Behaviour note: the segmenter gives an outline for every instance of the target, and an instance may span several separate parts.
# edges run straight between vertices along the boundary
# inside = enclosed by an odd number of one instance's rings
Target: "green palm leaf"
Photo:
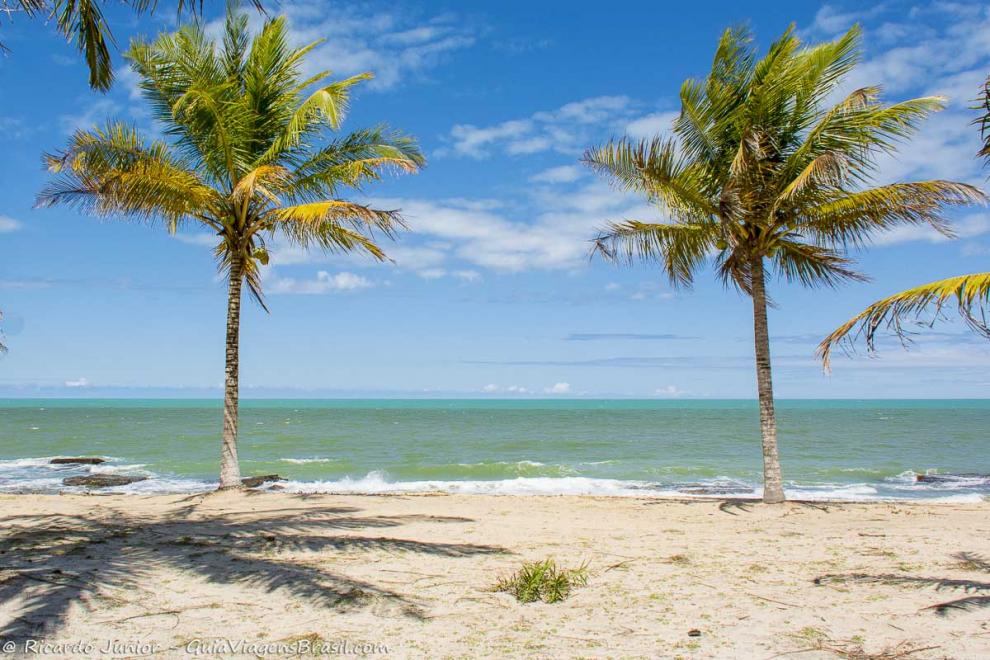
[[[901,292],[876,302],[829,334],[819,345],[818,352],[827,370],[830,365],[831,355],[835,347],[844,344],[851,347],[857,338],[863,338],[870,352],[875,351],[875,342],[879,332],[886,329],[907,340],[909,332],[904,326],[907,321],[916,320],[929,309],[937,317],[945,305],[954,303],[963,317],[972,328],[990,339],[990,328],[987,324],[987,304],[990,300],[990,273],[978,273],[954,277],[930,283]]]

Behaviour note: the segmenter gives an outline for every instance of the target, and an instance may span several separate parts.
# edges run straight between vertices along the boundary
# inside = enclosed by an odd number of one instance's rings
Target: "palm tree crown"
[[[328,83],[329,71],[304,78],[300,72],[305,55],[320,42],[300,48],[289,47],[284,18],[270,19],[252,40],[247,28],[247,17],[231,8],[221,45],[210,41],[198,23],[158,37],[153,43],[135,42],[127,54],[141,80],[140,87],[166,137],[148,141],[135,127],[111,120],[103,127],[75,132],[64,150],[45,157],[54,178],[39,196],[39,205],[67,204],[97,215],[123,215],[163,224],[172,233],[187,222],[205,226],[217,235],[215,255],[230,284],[228,315],[226,438],[232,447],[236,434],[237,362],[241,281],[263,306],[260,266],[268,262],[267,243],[273,236],[292,243],[330,250],[360,250],[381,261],[386,256],[375,240],[376,232],[390,238],[404,223],[396,210],[381,210],[341,198],[343,193],[379,179],[385,171],[416,172],[425,162],[414,140],[380,126],[332,138],[347,112],[350,88],[372,76],[364,74]],[[231,467],[229,482],[240,475]]]
[[[791,29],[757,62],[744,30],[726,30],[716,53],[711,73],[705,82],[687,80],[681,88],[681,115],[674,121],[673,136],[638,142],[618,141],[587,151],[586,162],[624,188],[647,195],[673,222],[661,224],[632,220],[610,224],[595,244],[604,255],[659,260],[673,284],[691,284],[695,271],[712,256],[720,278],[750,293],[754,258],[766,259],[782,277],[810,286],[833,285],[849,279],[863,279],[840,249],[865,243],[870,237],[899,223],[928,224],[946,232],[940,212],[944,206],[983,200],[980,191],[968,185],[938,180],[863,188],[874,173],[877,155],[894,151],[897,141],[911,135],[921,119],[944,106],[942,97],[926,97],[889,105],[880,102],[878,87],[856,89],[832,106],[826,105],[858,60],[859,29],[855,27],[838,40],[803,49]]]
[[[777,455],[766,316],[768,273],[807,286],[834,286],[846,280],[863,280],[843,249],[863,244],[873,235],[901,223],[929,225],[947,232],[941,212],[945,206],[983,200],[980,191],[968,185],[939,180],[867,187],[876,168],[877,157],[894,151],[898,141],[911,135],[921,120],[944,105],[940,97],[926,97],[888,105],[880,102],[878,87],[863,87],[840,96],[843,80],[859,61],[860,30],[856,26],[839,39],[806,48],[790,29],[758,59],[746,30],[728,29],[719,42],[709,76],[703,81],[687,80],[680,90],[681,112],[673,124],[672,136],[640,141],[614,140],[586,152],[585,162],[623,189],[643,195],[667,217],[665,222],[626,220],[609,224],[595,241],[595,250],[609,259],[658,261],[674,285],[691,285],[695,272],[710,260],[721,280],[753,297],[758,382],[765,463],[764,479],[766,501],[783,500]]]
[[[58,176],[39,195],[40,205],[68,204],[98,215],[126,215],[164,223],[171,233],[188,221],[205,225],[219,236],[216,254],[222,268],[228,271],[235,262],[242,267],[251,291],[262,300],[258,265],[267,261],[266,238],[275,235],[308,246],[347,250],[358,248],[381,260],[385,255],[365,230],[377,230],[390,237],[403,223],[397,211],[376,209],[337,198],[342,189],[355,188],[379,178],[384,169],[414,172],[425,162],[412,139],[380,127],[356,132],[317,145],[328,130],[338,130],[348,108],[350,88],[372,76],[363,74],[321,86],[304,98],[303,92],[331,75],[327,70],[304,80],[299,72],[302,59],[318,42],[298,49],[289,48],[283,17],[268,22],[250,45],[246,15],[229,15],[222,48],[209,41],[199,25],[188,26],[173,34],[164,34],[152,43],[133,43],[128,55],[141,79],[140,87],[164,130],[165,140],[146,141],[136,128],[119,122],[75,133],[65,150],[45,157],[49,169]]]

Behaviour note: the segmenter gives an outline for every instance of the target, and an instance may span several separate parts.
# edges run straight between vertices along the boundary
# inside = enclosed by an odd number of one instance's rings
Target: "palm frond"
[[[198,177],[192,169],[171,154],[168,145],[162,142],[145,143],[135,128],[122,123],[110,122],[105,128],[76,132],[66,150],[45,156],[48,169],[56,176],[38,195],[37,204],[43,207],[66,204],[97,215],[125,214],[147,220],[163,219],[172,232],[182,220],[197,220],[218,229],[218,224],[210,218],[218,203],[218,195]]]
[[[706,257],[717,241],[718,226],[713,223],[671,224],[658,224],[629,220],[609,224],[593,242],[593,253],[598,253],[610,260],[624,259],[631,262],[636,259],[658,262],[662,265],[670,281],[676,285],[691,286],[694,271]]]
[[[779,274],[787,281],[800,283],[809,288],[821,286],[833,288],[846,281],[865,281],[867,277],[851,269],[852,261],[833,249],[789,239],[781,238],[775,244],[775,249],[771,256]]]
[[[860,245],[866,243],[879,232],[901,225],[928,225],[947,236],[954,235],[942,214],[947,207],[952,206],[986,203],[987,197],[981,190],[967,184],[942,180],[931,180],[919,182],[897,183],[860,191],[840,194],[828,201],[810,205],[800,211],[800,216],[794,223],[795,228],[812,236],[817,240],[840,245]]]
[[[946,304],[954,302],[966,322],[977,331],[990,339],[990,328],[987,323],[987,304],[990,299],[990,273],[978,273],[950,278],[930,283],[904,291],[874,303],[832,332],[819,344],[818,354],[827,370],[830,365],[831,353],[838,344],[853,346],[858,339],[862,338],[870,353],[875,352],[875,340],[882,329],[889,330],[905,341],[909,333],[903,324],[909,319],[917,319],[926,310],[931,309],[936,317]]]
[[[338,130],[348,109],[350,88],[359,83],[373,78],[372,74],[366,72],[322,87],[314,92],[295,109],[285,127],[283,133],[276,138],[266,152],[260,157],[259,162],[264,163],[272,162],[283,156],[286,152],[298,147],[304,136],[315,127],[325,125],[333,130]]]
[[[273,230],[283,232],[302,245],[316,244],[325,249],[349,251],[355,249],[363,250],[379,261],[387,258],[384,252],[366,232],[378,231],[388,238],[393,238],[398,230],[406,226],[399,211],[374,209],[367,206],[342,200],[326,200],[324,201],[284,207],[272,210],[269,214]]]
[[[585,151],[584,162],[597,172],[608,177],[622,189],[643,194],[667,208],[679,219],[702,219],[714,217],[717,210],[702,190],[697,171],[689,167],[686,159],[678,154],[675,143],[671,140],[658,137],[636,143],[626,140],[614,141]]]

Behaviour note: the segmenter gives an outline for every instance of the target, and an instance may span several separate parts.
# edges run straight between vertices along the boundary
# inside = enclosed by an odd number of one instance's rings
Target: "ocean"
[[[760,495],[761,459],[757,406],[750,400],[250,400],[241,402],[239,450],[243,475],[278,473],[288,480],[280,485],[292,492],[373,493],[434,491],[495,494],[592,494],[649,497],[724,495],[753,498]],[[780,450],[787,494],[791,498],[865,500],[898,498],[979,501],[990,494],[990,400],[786,400],[777,402]],[[62,478],[94,472],[146,476],[146,480],[108,491],[143,494],[197,492],[216,487],[221,421],[220,402],[201,400],[20,400],[0,400],[0,492],[74,492],[80,489],[62,486]],[[49,459],[61,456],[100,456],[108,462],[94,466],[52,466]]]

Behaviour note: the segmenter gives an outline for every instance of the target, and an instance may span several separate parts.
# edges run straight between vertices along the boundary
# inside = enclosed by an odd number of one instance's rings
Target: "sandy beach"
[[[120,656],[284,656],[310,649],[392,657],[797,657],[972,658],[990,655],[990,623],[985,606],[990,592],[990,504],[794,503],[776,507],[733,500],[679,501],[604,497],[344,496],[251,492],[189,496],[5,496],[0,499],[0,639],[17,644],[18,653],[47,650],[57,655],[91,655],[109,650]],[[515,570],[523,562],[548,557],[567,567],[588,564],[589,582],[561,603],[524,604],[490,589],[497,577]],[[961,599],[966,608],[932,606]]]

